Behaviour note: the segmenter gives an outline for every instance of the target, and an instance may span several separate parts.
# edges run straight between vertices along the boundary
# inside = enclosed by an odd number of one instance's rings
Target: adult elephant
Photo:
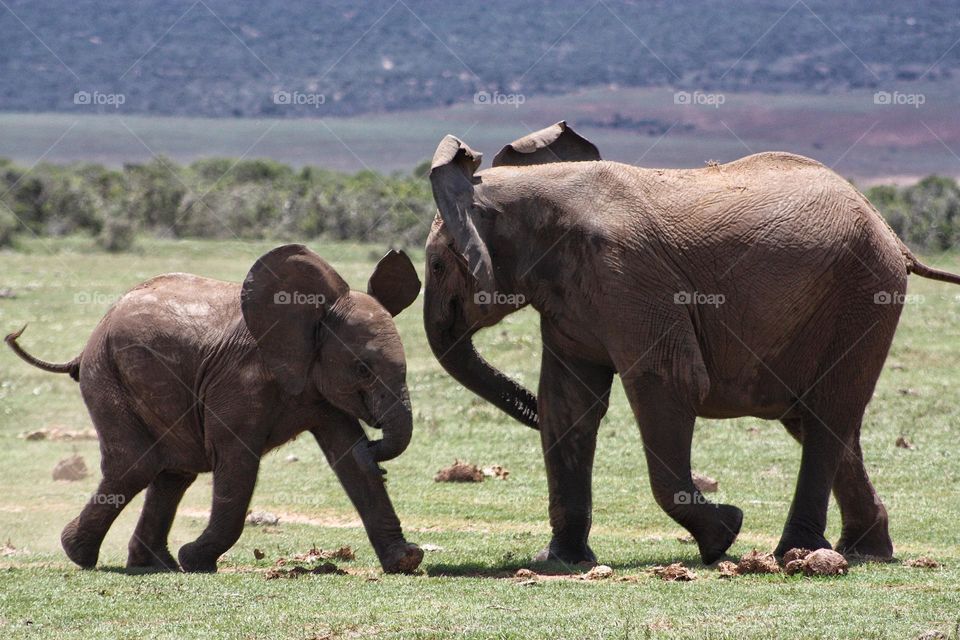
[[[598,426],[607,409],[612,376],[618,373],[641,430],[653,493],[659,505],[695,537],[704,563],[716,562],[735,540],[743,520],[740,508],[709,503],[691,481],[690,452],[695,419],[749,416],[779,420],[802,445],[802,460],[793,502],[777,550],[830,548],[824,534],[831,487],[844,519],[838,550],[880,557],[892,556],[887,513],[868,478],[859,443],[861,422],[893,337],[910,273],[959,284],[960,277],[922,266],[857,189],[817,161],[787,153],[760,153],[726,164],[691,170],[652,170],[601,160],[597,148],[562,122],[509,144],[495,157],[492,169],[478,172],[481,156],[452,135],[442,139],[433,160],[430,178],[439,213],[426,244],[425,325],[431,347],[444,368],[463,385],[520,421],[540,430],[548,480],[552,539],[538,560],[596,561],[587,541],[591,523],[591,475]],[[540,313],[543,349],[538,398],[496,370],[474,350],[471,336],[528,303]]]

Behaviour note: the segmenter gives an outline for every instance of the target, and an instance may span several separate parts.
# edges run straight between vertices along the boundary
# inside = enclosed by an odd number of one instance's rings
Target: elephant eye
[[[369,366],[363,362],[358,359],[354,364],[354,368],[357,378],[363,380],[367,380],[373,377],[373,373]]]
[[[442,274],[444,270],[444,266],[443,262],[439,259],[434,259],[431,263],[431,269],[434,275],[438,276]]]

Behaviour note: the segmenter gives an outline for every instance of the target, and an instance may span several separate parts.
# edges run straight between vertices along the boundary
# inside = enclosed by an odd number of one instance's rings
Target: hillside
[[[837,4],[826,0],[710,2],[512,2],[507,0],[467,3],[414,0],[237,3],[224,0],[59,0],[41,3],[10,0],[0,12],[0,110],[148,113],[166,115],[268,117],[340,115],[433,107],[473,100],[477,92],[529,95],[566,93],[589,86],[673,86],[684,89],[814,93],[885,86],[914,79],[943,80],[960,66],[960,46],[955,46],[960,20],[952,1],[908,3],[852,0]],[[94,96],[87,104],[74,104],[78,91]]]

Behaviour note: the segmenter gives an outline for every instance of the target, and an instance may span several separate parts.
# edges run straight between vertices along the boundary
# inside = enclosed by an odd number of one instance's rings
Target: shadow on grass
[[[99,566],[95,569],[89,569],[93,571],[133,576],[150,575],[168,573],[181,573],[181,570],[174,570],[156,567],[135,567],[129,568],[119,565],[113,566]]]

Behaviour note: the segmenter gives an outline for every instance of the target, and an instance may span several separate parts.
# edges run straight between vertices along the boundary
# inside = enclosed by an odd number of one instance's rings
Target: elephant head
[[[498,243],[496,238],[505,231],[497,228],[498,205],[494,196],[484,193],[483,175],[477,173],[482,156],[454,136],[447,135],[441,142],[432,161],[430,180],[439,215],[435,218],[426,246],[426,280],[424,300],[424,323],[431,348],[445,370],[466,387],[524,424],[536,428],[538,423],[536,398],[532,393],[488,363],[474,348],[472,338],[479,329],[493,325],[528,302],[513,294],[516,284],[510,269],[500,267],[514,260],[514,243]],[[600,160],[599,153],[594,145],[574,132],[564,121],[524,137],[503,148],[495,157],[494,166],[522,166],[552,162]]]
[[[368,283],[368,293],[353,291],[330,265],[303,245],[284,245],[263,255],[251,268],[243,284],[241,296],[242,315],[267,370],[286,394],[301,395],[311,384],[330,404],[384,432],[381,440],[355,447],[354,455],[369,468],[400,455],[409,444],[412,433],[412,414],[407,387],[404,351],[392,317],[411,304],[420,292],[420,282],[412,264],[404,252],[391,251],[380,260]]]

